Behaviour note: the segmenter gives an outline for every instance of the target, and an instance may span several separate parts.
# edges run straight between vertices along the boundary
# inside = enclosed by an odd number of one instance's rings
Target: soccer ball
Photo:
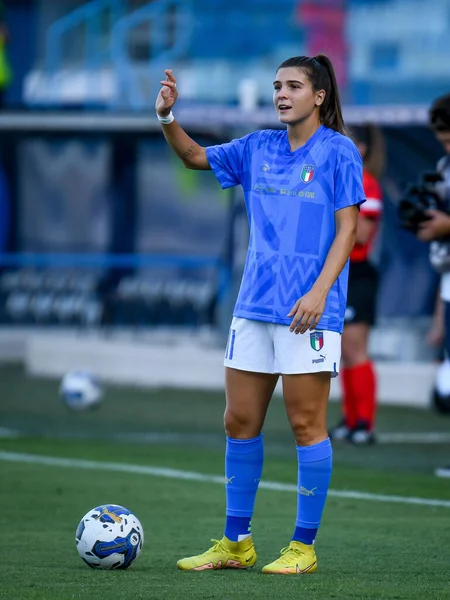
[[[91,408],[97,407],[101,401],[103,394],[102,388],[98,380],[91,373],[84,371],[73,371],[65,374],[61,382],[59,392],[61,398],[67,407],[73,410],[79,411]]]
[[[89,567],[99,569],[126,569],[132,564],[141,552],[144,540],[144,534],[142,526],[137,517],[127,509],[121,506],[112,504],[106,504],[90,510],[81,520],[76,531],[76,547],[81,558]]]

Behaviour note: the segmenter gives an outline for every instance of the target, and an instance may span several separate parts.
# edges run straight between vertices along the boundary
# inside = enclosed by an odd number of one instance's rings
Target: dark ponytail
[[[305,71],[311,83],[313,91],[316,92],[323,89],[325,92],[325,98],[319,110],[320,120],[325,126],[334,130],[344,135],[347,135],[346,127],[343,119],[339,92],[333,67],[331,61],[324,55],[318,55],[314,57],[303,56],[290,58],[283,62],[277,69],[289,67],[296,67]]]

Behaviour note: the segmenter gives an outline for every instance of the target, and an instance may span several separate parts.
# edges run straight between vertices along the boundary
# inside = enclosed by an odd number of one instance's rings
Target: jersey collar
[[[284,133],[285,149],[286,147],[287,154],[292,155],[301,154],[309,151],[310,147],[322,136],[326,129],[325,125],[320,125],[316,132],[311,136],[305,144],[294,151],[291,151],[287,133],[287,129]]]

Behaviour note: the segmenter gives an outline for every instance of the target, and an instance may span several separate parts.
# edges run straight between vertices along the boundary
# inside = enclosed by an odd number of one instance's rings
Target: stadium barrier
[[[84,333],[61,329],[52,331],[26,328],[17,329],[3,328],[0,332],[0,362],[21,360],[29,375],[60,379],[69,370],[86,369],[94,373],[106,383],[151,388],[185,388],[220,391],[224,389],[223,345],[210,330],[185,332],[162,330],[138,336],[125,332],[108,335],[94,330]],[[376,361],[375,365],[379,380],[378,397],[380,404],[412,406],[425,409],[430,407],[430,395],[434,382],[437,364],[429,362],[394,362]],[[339,377],[332,380],[331,395],[333,400],[339,399],[341,394]],[[281,389],[279,384],[275,394],[281,395]]]
[[[76,336],[39,334],[29,336],[25,346],[25,363],[28,374],[60,377],[67,371],[84,367],[96,373],[100,378],[111,383],[133,385],[155,388],[189,388],[203,390],[224,390],[223,348],[188,336],[175,336],[158,341],[117,340],[112,343],[110,339],[92,339]],[[430,363],[379,363],[375,365],[379,376],[379,400],[381,404],[407,405],[426,408],[429,404],[430,393],[433,384],[436,367]],[[340,398],[339,376],[332,383],[332,398]],[[281,391],[278,385],[277,393]]]

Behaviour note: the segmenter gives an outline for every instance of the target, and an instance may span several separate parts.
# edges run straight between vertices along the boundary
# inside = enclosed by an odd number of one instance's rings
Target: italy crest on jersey
[[[313,179],[315,171],[315,169],[314,165],[306,165],[306,164],[302,166],[301,176],[301,180],[305,183],[309,183]]]
[[[323,332],[317,332],[317,331],[310,334],[310,343],[312,348],[316,351],[320,351],[322,348],[324,344],[323,336]]]

